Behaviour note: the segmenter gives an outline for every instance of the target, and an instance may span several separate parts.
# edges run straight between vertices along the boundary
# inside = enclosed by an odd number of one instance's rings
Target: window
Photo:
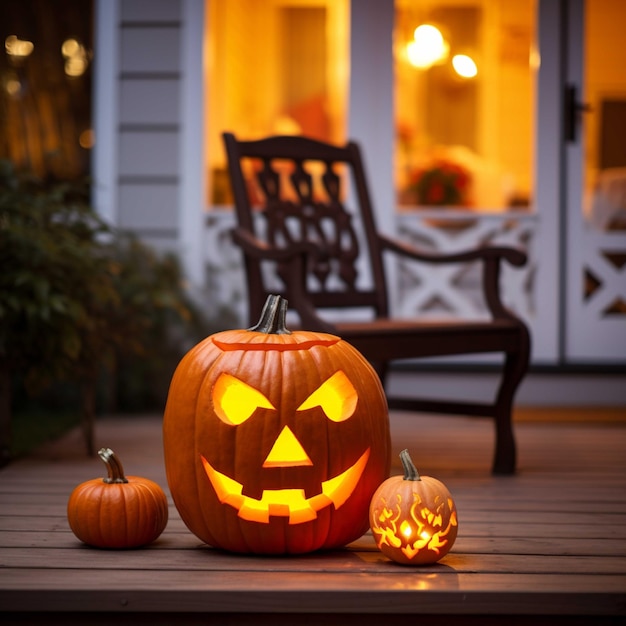
[[[345,115],[347,107],[349,2],[344,0],[208,0],[207,9],[208,18],[209,86],[207,118],[209,167],[209,205],[226,205],[231,203],[230,192],[221,135],[225,131],[231,131],[241,138],[253,139],[272,134],[302,134],[337,143],[345,141]]]
[[[443,206],[497,212],[529,207],[533,198],[534,75],[538,60],[534,47],[535,33],[535,0],[434,0],[427,2],[396,0],[396,19],[394,39],[396,93],[396,182],[399,208]]]

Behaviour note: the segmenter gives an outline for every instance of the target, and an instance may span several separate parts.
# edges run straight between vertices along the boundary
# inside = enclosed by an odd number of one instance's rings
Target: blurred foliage
[[[120,300],[120,306],[116,307],[110,320],[112,341],[115,347],[112,364],[108,369],[108,410],[121,411],[143,411],[163,408],[172,374],[184,352],[211,332],[216,322],[210,324],[188,297],[178,259],[172,255],[159,255],[135,238],[119,236],[111,245],[111,273],[115,290]]]
[[[0,394],[17,390],[20,398],[23,389],[35,395],[67,381],[89,391],[91,405],[100,397],[100,404],[110,410],[152,410],[163,406],[173,370],[185,351],[219,326],[220,322],[207,323],[188,295],[176,257],[159,255],[136,239],[114,231],[101,220],[89,204],[89,183],[43,181],[17,172],[9,163],[0,161],[0,348]],[[6,398],[0,400],[0,410],[12,412],[13,407]]]
[[[103,352],[107,309],[120,304],[107,267],[108,262],[104,237],[109,230],[92,211],[88,203],[88,187],[82,183],[61,183],[48,185],[34,178],[18,174],[7,161],[0,164],[0,318],[0,361],[8,361],[12,369],[24,371],[28,387],[36,390],[81,368],[91,369],[89,361]]]

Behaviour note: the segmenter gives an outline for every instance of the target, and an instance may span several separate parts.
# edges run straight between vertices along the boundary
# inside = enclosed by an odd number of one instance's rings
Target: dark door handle
[[[565,140],[569,142],[576,142],[577,138],[577,132],[580,125],[581,118],[581,114],[592,110],[591,106],[578,100],[577,86],[570,84],[565,86],[564,103],[564,132]]]

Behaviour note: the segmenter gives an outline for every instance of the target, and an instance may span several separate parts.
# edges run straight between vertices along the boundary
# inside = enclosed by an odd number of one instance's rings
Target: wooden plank
[[[592,526],[599,522],[614,525],[626,525],[626,513],[612,512],[580,512],[564,510],[560,511],[520,510],[499,511],[486,508],[484,510],[468,511],[461,509],[459,513],[459,522],[461,530],[465,523],[479,524],[484,522],[486,515],[490,523],[511,523],[518,526],[523,530],[519,531],[524,534],[523,528],[528,524],[543,524],[545,528],[553,527],[555,536],[559,534],[559,525]],[[66,502],[62,501],[56,504],[44,504],[28,503],[11,506],[14,515],[26,517],[31,516],[39,517],[40,516],[62,518],[66,518]],[[170,507],[171,517],[175,515]]]
[[[626,543],[606,538],[551,538],[475,537],[459,536],[453,548],[453,554],[496,555],[525,555],[558,556],[563,555],[567,558],[575,556],[610,557],[616,561],[619,557],[626,558]],[[0,537],[0,546],[3,550],[3,564],[16,563],[10,549],[29,548],[28,553],[20,550],[17,556],[18,563],[23,563],[25,567],[47,566],[50,562],[54,563],[49,551],[52,547],[59,550],[70,550],[81,545],[71,532],[65,523],[55,529],[37,532],[5,532]],[[200,540],[189,533],[181,532],[165,532],[153,546],[161,550],[184,550],[202,545]],[[80,554],[59,552],[55,558],[61,558],[73,567],[92,567],[85,554]],[[368,536],[366,545],[362,544],[352,549],[358,552],[364,550],[376,550],[373,540]],[[124,562],[120,556],[109,557],[98,554],[99,562],[106,563],[111,558],[116,558],[118,563]],[[302,557],[291,557],[294,562]],[[626,568],[626,563],[621,563],[621,568]],[[150,550],[151,558],[157,559]],[[345,552],[339,552],[345,558]],[[163,554],[163,558],[172,558]]]
[[[126,551],[98,551],[75,545],[70,538],[60,542],[55,536],[54,543],[64,547],[44,548],[29,545],[3,548],[2,562],[4,568],[21,568],[29,570],[57,569],[61,563],[64,569],[91,572],[133,570],[185,570],[202,572],[227,570],[244,572],[263,571],[284,572],[290,575],[295,572],[345,572],[397,574],[401,568],[372,547],[370,551],[349,551],[277,558],[227,554],[204,548],[191,547],[185,550],[178,549],[178,543],[168,545],[164,540],[149,549]],[[491,552],[474,550],[470,552],[464,549],[450,553],[439,563],[457,573],[479,574],[490,573],[560,574],[565,571],[569,574],[625,574],[626,560],[624,556],[611,556],[608,552],[586,555],[572,554],[562,555],[555,550],[535,551],[531,549],[504,551],[500,554]],[[420,571],[433,571],[427,567]]]
[[[7,572],[13,575],[0,592],[0,603],[8,611],[32,610],[32,594],[36,592],[39,611],[116,611],[120,610],[186,612],[286,612],[305,613],[334,612],[438,614],[493,614],[614,615],[623,609],[625,578],[612,576],[531,575],[498,573],[485,576],[449,573],[445,575],[432,574],[418,575],[412,569],[398,568],[399,572],[390,580],[377,574],[348,575],[341,573],[291,573],[288,577],[276,572],[248,572],[243,578],[240,572],[220,571],[201,575],[185,570],[176,572],[140,571],[109,573],[107,578],[62,570],[45,571],[26,587],[27,575],[21,570]]]
[[[531,537],[535,539],[550,538],[578,539],[586,542],[589,538],[589,525],[585,523],[560,523],[554,526],[538,522],[523,524],[507,519],[496,523],[492,520],[486,523],[483,519],[472,520],[464,519],[462,525],[459,539],[475,537],[506,538],[519,538],[524,539]],[[63,531],[70,532],[69,525],[65,516],[24,516],[18,515],[0,516],[0,532],[7,531],[0,536],[0,544],[11,532],[26,535],[39,532]],[[626,525],[622,522],[610,523],[603,519],[593,524],[594,537],[621,541],[626,539]],[[171,515],[164,533],[166,535],[177,533],[181,535],[186,535],[198,542],[179,517]]]

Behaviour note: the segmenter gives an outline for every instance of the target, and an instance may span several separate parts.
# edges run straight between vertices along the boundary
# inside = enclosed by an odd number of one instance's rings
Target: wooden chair
[[[529,365],[530,338],[526,325],[503,305],[498,291],[502,259],[518,267],[526,263],[526,253],[509,247],[483,247],[447,255],[424,253],[377,231],[359,147],[354,141],[338,147],[300,136],[276,136],[254,141],[240,141],[231,133],[223,134],[238,224],[231,233],[234,241],[243,251],[248,292],[250,324],[257,320],[268,293],[281,293],[298,314],[303,328],[334,333],[355,346],[376,368],[384,385],[389,362],[401,359],[496,352],[504,354],[501,379],[493,403],[472,403],[446,399],[413,399],[388,397],[389,406],[396,409],[491,417],[495,424],[495,452],[492,469],[495,474],[515,473],[516,450],[511,418],[513,397]],[[480,262],[482,266],[482,292],[491,318],[484,320],[450,320],[390,319],[388,309],[388,296],[382,252],[396,253],[417,262],[434,264]],[[352,310],[358,307],[372,310],[372,320],[330,321],[323,309]],[[371,285],[362,286],[358,271],[371,276]],[[265,270],[266,263],[273,264],[279,281]],[[364,254],[366,263],[359,265]]]

